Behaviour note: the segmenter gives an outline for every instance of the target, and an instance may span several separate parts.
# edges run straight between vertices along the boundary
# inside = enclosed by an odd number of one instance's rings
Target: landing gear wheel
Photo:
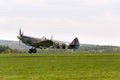
[[[36,53],[38,51],[35,49],[33,49],[33,53]]]
[[[32,49],[29,49],[28,53],[29,51],[30,55],[32,53]]]
[[[36,53],[37,52],[36,48],[31,48],[31,50],[30,48],[28,52],[31,54],[32,53]]]

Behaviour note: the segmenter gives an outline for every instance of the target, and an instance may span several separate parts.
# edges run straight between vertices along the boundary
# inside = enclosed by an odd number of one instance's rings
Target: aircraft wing
[[[45,41],[41,41],[35,44],[36,45],[38,45],[35,47],[42,47],[42,46],[47,48],[53,45],[53,41],[51,40],[43,40]]]

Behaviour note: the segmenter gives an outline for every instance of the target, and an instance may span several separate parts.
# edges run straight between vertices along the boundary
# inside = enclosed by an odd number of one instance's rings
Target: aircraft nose
[[[21,39],[21,36],[17,36],[18,39]]]

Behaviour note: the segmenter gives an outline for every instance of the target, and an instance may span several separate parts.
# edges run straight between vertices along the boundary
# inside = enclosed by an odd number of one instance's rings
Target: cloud
[[[48,35],[55,34],[57,38],[61,38],[69,41],[70,39],[71,41],[74,36],[78,36],[81,40],[83,42],[89,42],[90,44],[90,41],[94,43],[101,43],[105,41],[109,41],[114,44],[117,44],[114,42],[116,38],[116,40],[120,40],[119,35],[120,34],[119,30],[120,22],[119,24],[120,18],[120,9],[119,11],[120,5],[120,1],[116,0],[68,0],[20,0],[1,0],[0,3],[0,30],[1,34],[4,34],[4,32],[9,32],[11,33],[6,33],[6,39],[8,34],[8,36],[10,36],[14,37],[15,40],[18,33],[18,30],[20,26],[25,32],[25,34],[39,37],[43,35]],[[64,38],[62,37],[63,35],[64,37]]]

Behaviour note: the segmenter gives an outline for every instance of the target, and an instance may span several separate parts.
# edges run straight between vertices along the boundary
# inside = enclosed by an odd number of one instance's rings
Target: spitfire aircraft
[[[36,38],[28,36],[26,36],[21,32],[21,28],[19,31],[19,36],[16,37],[25,44],[32,47],[33,48],[29,49],[29,53],[36,53],[37,52],[37,48],[44,49],[49,48],[64,49],[79,49],[80,44],[78,38],[75,38],[71,43],[67,43],[62,41],[54,40],[51,38],[52,39],[48,39],[44,37],[40,38]]]

